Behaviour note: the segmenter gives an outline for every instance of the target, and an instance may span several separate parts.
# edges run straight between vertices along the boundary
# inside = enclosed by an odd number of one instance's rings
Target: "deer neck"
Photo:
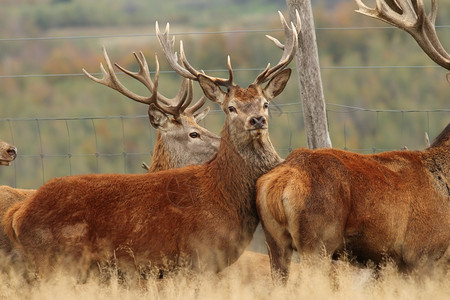
[[[257,179],[283,161],[276,152],[267,134],[267,135],[259,139],[249,143],[240,143],[234,139],[239,138],[234,134],[230,134],[225,125],[221,135],[221,142],[216,157],[208,165],[211,177],[216,187],[220,190],[224,200],[223,205],[228,206],[230,210],[236,211],[239,217],[239,231],[237,232],[235,247],[231,247],[232,251],[228,254],[229,260],[234,261],[250,243],[259,221],[259,219],[256,208],[255,195],[255,188]]]
[[[450,124],[448,124],[446,128],[439,134],[433,142],[430,147],[425,150],[426,162],[432,162],[431,165],[432,165],[443,173],[444,177],[446,177],[450,182]]]
[[[226,200],[226,205],[233,206],[233,209],[237,209],[241,216],[242,228],[247,230],[243,233],[244,239],[251,238],[259,221],[256,210],[255,201],[255,186],[258,178],[282,162],[282,160],[276,152],[268,136],[249,144],[237,146],[237,144],[228,131],[226,125],[222,131],[220,145],[216,156],[208,165],[213,179]]]
[[[450,195],[450,123],[436,138],[431,145],[431,146],[421,153],[423,153],[425,166],[435,179],[434,181],[436,188],[444,193],[444,195]]]
[[[164,142],[161,132],[158,129],[157,139],[153,150],[153,154],[150,167],[149,168],[149,173],[176,168],[174,161],[171,158],[170,153],[167,146]]]

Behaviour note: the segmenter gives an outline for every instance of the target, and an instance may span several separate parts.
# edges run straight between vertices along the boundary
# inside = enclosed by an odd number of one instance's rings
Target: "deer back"
[[[295,149],[283,163],[258,179],[256,204],[272,257],[272,264],[275,277],[281,275],[285,280],[288,274],[290,258],[294,249],[301,255],[319,255],[324,252],[330,255],[347,252],[355,256],[358,261],[371,260],[379,264],[386,255],[394,261],[404,270],[432,266],[441,258],[450,244],[450,197],[448,167],[450,156],[449,148],[444,141],[448,139],[448,127],[438,137],[430,148],[423,151],[393,151],[376,154],[366,155],[335,149]]]

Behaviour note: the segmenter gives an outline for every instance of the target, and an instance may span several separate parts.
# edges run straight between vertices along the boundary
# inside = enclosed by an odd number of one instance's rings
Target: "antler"
[[[437,12],[437,0],[431,0],[431,11],[428,16],[425,12],[424,5],[422,0],[376,0],[376,8],[371,8],[364,4],[362,0],[355,0],[359,8],[356,12],[381,20],[406,31],[412,36],[427,55],[435,62],[446,69],[450,71],[450,56],[445,50],[441,44],[435,30],[435,24]]]
[[[217,84],[226,87],[235,86],[233,79],[233,73],[229,55],[227,65],[228,65],[229,77],[228,79],[221,78],[205,75],[203,71],[200,72],[193,68],[187,60],[185,55],[182,41],[180,41],[180,58],[178,63],[178,57],[177,53],[174,49],[175,41],[175,37],[169,38],[169,23],[167,23],[166,27],[164,32],[162,34],[159,28],[158,22],[156,22],[156,33],[159,41],[163,49],[163,51],[172,69],[185,78],[188,78],[192,80],[198,81],[198,77],[201,73],[212,80]]]
[[[269,80],[284,69],[292,60],[296,53],[298,46],[298,36],[301,30],[301,22],[299,14],[296,9],[296,25],[291,21],[291,27],[289,27],[284,17],[280,11],[278,11],[283,28],[286,42],[285,46],[277,39],[271,36],[265,35],[276,44],[276,46],[283,50],[283,54],[279,62],[274,67],[270,68],[270,62],[266,67],[263,72],[258,75],[253,84],[261,84]]]
[[[118,79],[107,53],[105,47],[103,47],[103,53],[107,67],[107,71],[101,62],[100,65],[103,75],[101,79],[95,77],[83,69],[83,71],[91,80],[109,87],[117,91],[135,101],[149,105],[154,104],[159,110],[172,115],[177,119],[182,113],[192,115],[206,102],[204,96],[197,101],[190,109],[186,109],[192,101],[193,95],[193,90],[192,81],[186,78],[183,79],[179,92],[175,97],[170,99],[164,96],[157,91],[158,87],[159,71],[159,62],[155,54],[156,66],[156,70],[154,82],[152,81],[146,59],[141,51],[139,54],[133,53],[139,65],[139,71],[135,73],[128,70],[122,67],[116,63],[115,66],[128,75],[136,79],[143,84],[151,92],[151,96],[145,97],[137,94],[131,91],[122,84]],[[159,100],[162,104],[158,103]]]
[[[177,73],[186,78],[193,80],[198,80],[198,76],[201,74],[208,77],[217,84],[226,87],[235,86],[233,79],[233,74],[229,55],[227,63],[229,74],[229,79],[213,77],[205,75],[203,71],[200,72],[193,68],[187,60],[185,55],[182,41],[180,41],[180,58],[178,59],[177,53],[174,49],[175,41],[175,37],[169,38],[169,24],[168,22],[164,31],[162,34],[159,28],[158,22],[156,22],[156,33],[162,47],[165,55],[170,65]],[[299,13],[296,10],[296,22],[298,29],[292,22],[290,28],[288,25],[281,12],[279,12],[280,17],[284,30],[286,41],[286,45],[284,45],[275,38],[267,35],[277,46],[283,50],[283,54],[279,62],[274,67],[270,68],[270,62],[261,74],[259,74],[253,84],[261,84],[269,80],[285,68],[292,60],[296,53],[298,46],[298,36],[301,24]]]

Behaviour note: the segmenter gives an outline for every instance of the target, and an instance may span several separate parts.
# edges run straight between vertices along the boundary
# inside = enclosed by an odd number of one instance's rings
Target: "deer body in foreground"
[[[431,266],[443,256],[450,244],[450,123],[429,148],[423,151],[395,151],[369,155],[364,155],[336,149],[320,149],[316,150],[300,149],[294,150],[282,164],[260,178],[257,183],[257,207],[265,233],[271,260],[273,277],[287,278],[292,251],[297,250],[301,256],[318,255],[324,253],[331,255],[348,251],[362,261],[370,259],[378,264],[386,256],[394,260],[402,269],[409,270],[425,266]]]
[[[205,102],[204,96],[193,105],[189,107],[193,97],[192,88],[188,80],[184,80],[176,97],[169,99],[157,92],[150,76],[147,62],[142,52],[135,56],[140,66],[139,73],[133,73],[117,65],[124,72],[140,80],[152,93],[156,92],[154,98],[140,96],[130,91],[120,83],[113,69],[105,48],[103,52],[107,65],[108,72],[101,66],[104,75],[104,79],[97,79],[85,71],[86,75],[93,80],[115,89],[126,96],[138,102],[142,102],[149,105],[148,112],[150,122],[154,128],[158,129],[158,134],[154,149],[149,172],[153,172],[182,167],[193,164],[201,164],[209,161],[216,152],[221,138],[198,125],[199,121],[205,117],[210,109],[199,110]],[[35,189],[18,189],[7,186],[0,186],[0,221],[11,206],[16,203],[24,200],[36,191]],[[12,243],[0,227],[0,250],[8,255],[13,248]]]
[[[9,166],[14,159],[16,158],[17,154],[17,148],[1,140],[0,141],[0,166],[2,165]]]
[[[325,252],[330,256],[348,250],[360,260],[369,259],[379,263],[383,257],[388,256],[406,270],[416,269],[449,259],[450,229],[450,123],[436,139],[434,143],[424,151],[397,151],[371,155],[364,155],[333,149],[311,150],[298,148],[289,155],[284,163],[263,176],[257,181],[257,208],[265,234],[271,259],[272,276],[276,279],[287,280],[291,256],[294,249],[304,256],[316,255]],[[437,1],[431,0],[431,13],[426,15],[422,0],[407,0],[403,1],[377,0],[375,9],[368,7],[360,0],[355,0],[359,8],[358,12],[385,21],[410,33],[427,55],[444,68],[450,70],[450,56],[441,45],[434,28],[437,12]]]
[[[286,47],[279,43],[284,49],[282,59],[274,68],[268,66],[246,90],[234,84],[230,63],[228,80],[211,77],[198,72],[185,62],[178,66],[187,72],[199,83],[207,97],[221,106],[226,115],[219,148],[214,158],[205,164],[147,174],[131,175],[114,174],[70,176],[51,180],[40,188],[34,195],[10,208],[3,222],[8,236],[23,250],[27,257],[42,273],[50,265],[56,262],[55,257],[62,253],[76,260],[81,259],[81,266],[115,257],[121,262],[131,261],[133,265],[148,265],[160,269],[171,269],[185,263],[195,270],[204,269],[217,272],[235,261],[250,242],[259,220],[254,203],[256,179],[282,161],[274,149],[268,134],[268,102],[283,90],[290,76],[290,69],[284,69],[294,56],[297,42],[297,31],[293,25],[290,29],[282,18],[287,36]],[[171,44],[166,34],[158,34],[163,47]],[[227,91],[222,91],[221,86],[227,87]]]

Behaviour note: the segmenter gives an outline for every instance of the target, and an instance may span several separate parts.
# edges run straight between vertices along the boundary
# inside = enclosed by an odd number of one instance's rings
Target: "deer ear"
[[[170,122],[170,121],[167,115],[158,109],[154,104],[150,104],[148,111],[149,119],[152,126],[156,129],[166,130]]]
[[[291,68],[290,70],[289,68],[282,71],[278,74],[272,78],[263,90],[265,96],[268,101],[274,98],[280,94],[284,89],[290,77],[291,73]]]
[[[208,77],[201,74],[198,76],[199,82],[199,83],[206,97],[212,101],[221,105],[224,101],[226,97],[226,93],[221,89],[219,85],[216,84],[213,80]]]
[[[204,119],[205,116],[209,113],[210,109],[210,107],[207,107],[201,111],[194,114],[194,118],[196,123],[197,123]]]

